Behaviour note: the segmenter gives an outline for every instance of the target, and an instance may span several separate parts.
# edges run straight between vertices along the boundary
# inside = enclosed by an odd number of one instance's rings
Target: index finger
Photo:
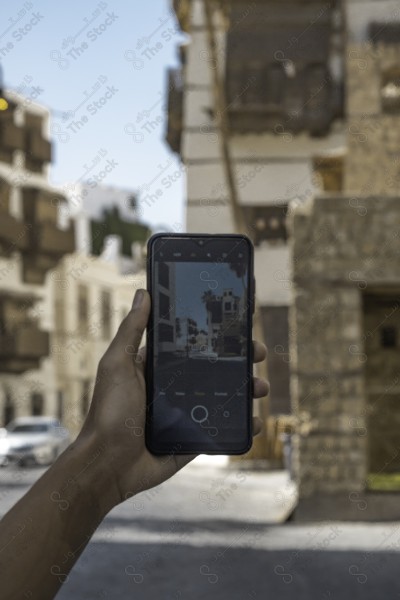
[[[254,342],[253,340],[253,362],[256,363],[262,362],[266,358],[267,354],[267,347],[262,343],[255,340]]]

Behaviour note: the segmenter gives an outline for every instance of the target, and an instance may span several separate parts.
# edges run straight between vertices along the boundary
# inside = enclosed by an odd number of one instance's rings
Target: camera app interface
[[[250,384],[248,372],[248,313],[249,309],[247,248],[228,253],[222,253],[216,262],[201,260],[189,260],[180,253],[171,260],[162,260],[162,251],[154,262],[155,291],[153,295],[154,321],[154,432],[159,442],[164,443],[175,440],[179,430],[178,441],[205,444],[215,450],[221,442],[233,442],[246,427],[248,393]]]

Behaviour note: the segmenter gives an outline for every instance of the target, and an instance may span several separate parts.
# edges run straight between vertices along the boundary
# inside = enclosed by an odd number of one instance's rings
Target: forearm
[[[27,598],[44,600],[53,598],[60,586],[67,578],[69,572],[107,512],[118,502],[108,478],[109,470],[113,468],[105,459],[107,454],[105,444],[86,437],[79,439],[69,447],[28,492],[4,517],[0,523],[0,588],[3,599]]]

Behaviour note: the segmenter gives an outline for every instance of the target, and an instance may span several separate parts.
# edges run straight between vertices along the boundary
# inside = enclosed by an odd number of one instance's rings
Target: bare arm
[[[10,600],[27,598],[45,600],[53,598],[98,526],[111,509],[129,497],[159,484],[170,477],[194,458],[194,455],[177,455],[155,456],[148,452],[144,442],[145,406],[144,351],[138,349],[150,310],[150,299],[148,293],[140,289],[135,297],[132,309],[122,323],[113,341],[100,362],[92,401],[88,416],[78,437],[26,494],[5,516],[0,523],[0,586],[2,599]],[[254,386],[255,396],[259,398],[268,392],[268,383],[255,378]],[[266,349],[258,343],[255,347],[255,361],[265,359]],[[256,434],[261,428],[257,421],[254,427]]]

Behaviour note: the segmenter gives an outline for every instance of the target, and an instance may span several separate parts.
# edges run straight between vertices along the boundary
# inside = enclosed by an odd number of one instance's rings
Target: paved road
[[[293,489],[287,481],[284,473],[239,472],[211,466],[199,460],[166,483],[131,500],[113,510],[99,529],[81,557],[58,596],[58,600],[101,600],[138,598],[148,600],[202,600],[206,598],[214,600],[335,600],[392,600],[400,598],[399,574],[400,570],[400,523],[368,524],[359,523],[277,524],[293,495]],[[36,470],[14,471],[7,469],[0,471],[0,513],[4,512],[20,496],[42,471]]]

